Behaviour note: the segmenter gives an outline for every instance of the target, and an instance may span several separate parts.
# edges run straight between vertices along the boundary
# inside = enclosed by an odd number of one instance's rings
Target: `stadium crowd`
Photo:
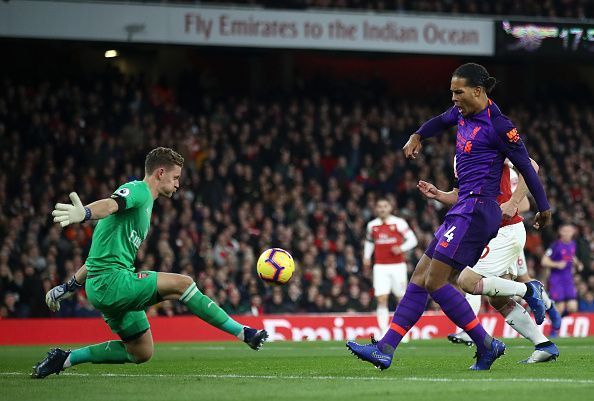
[[[69,81],[29,84],[3,79],[0,84],[0,313],[0,318],[50,316],[44,300],[45,291],[69,278],[84,262],[90,243],[94,223],[73,225],[64,230],[50,221],[53,204],[68,201],[68,193],[76,189],[85,204],[110,195],[122,182],[143,178],[143,162],[147,151],[157,146],[172,146],[186,157],[181,187],[173,199],[159,199],[155,204],[150,234],[138,253],[137,269],[180,272],[195,277],[199,287],[231,314],[375,311],[370,270],[362,268],[361,255],[366,223],[372,218],[375,198],[386,194],[419,237],[419,245],[409,256],[409,269],[415,265],[447,210],[432,202],[427,202],[416,189],[418,179],[426,179],[447,191],[452,185],[453,135],[444,135],[427,143],[421,161],[411,162],[405,160],[399,148],[422,121],[446,108],[447,99],[439,106],[384,96],[300,95],[271,97],[200,97],[189,104],[173,88],[162,85],[145,85],[137,79],[123,78],[86,83]],[[591,129],[594,124],[594,110],[568,98],[515,105],[508,113],[520,128],[532,157],[539,163],[554,214],[555,226],[541,233],[529,228],[526,249],[529,271],[545,282],[547,271],[539,265],[546,246],[555,239],[555,227],[564,221],[577,225],[578,257],[586,267],[575,275],[582,310],[594,311],[594,204],[592,191],[594,150]],[[256,277],[254,265],[260,251],[272,246],[288,249],[297,261],[297,273],[286,287],[269,287]],[[81,289],[75,298],[64,302],[58,316],[97,316]],[[166,301],[150,309],[150,313],[169,316],[186,312],[182,304]]]
[[[470,0],[287,0],[283,1],[271,0],[215,0],[199,1],[189,0],[185,3],[223,5],[227,6],[234,5],[246,5],[276,8],[304,9],[309,8],[369,10],[377,11],[404,12],[446,13],[451,14],[476,14],[501,15],[585,19],[594,16],[594,6],[590,0],[527,0],[523,1],[505,0],[490,1]]]

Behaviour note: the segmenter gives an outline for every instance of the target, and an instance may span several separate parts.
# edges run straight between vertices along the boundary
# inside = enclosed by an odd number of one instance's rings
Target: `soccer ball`
[[[285,250],[278,248],[272,248],[264,251],[260,256],[257,263],[257,268],[258,276],[263,280],[267,282],[279,285],[283,285],[289,281],[294,273],[295,267],[294,261],[291,255]]]

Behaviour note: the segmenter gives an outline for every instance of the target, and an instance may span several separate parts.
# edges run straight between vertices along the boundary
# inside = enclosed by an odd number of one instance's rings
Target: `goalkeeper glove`
[[[71,297],[75,292],[84,285],[77,282],[74,275],[67,283],[61,284],[53,288],[47,292],[46,297],[46,303],[48,307],[51,311],[56,312],[60,310],[60,302]]]
[[[76,192],[71,192],[69,196],[72,202],[72,205],[69,204],[57,203],[52,213],[54,217],[53,221],[56,223],[60,223],[61,227],[65,227],[70,224],[82,222],[89,220],[91,217],[91,212],[89,208],[83,206],[81,201]]]

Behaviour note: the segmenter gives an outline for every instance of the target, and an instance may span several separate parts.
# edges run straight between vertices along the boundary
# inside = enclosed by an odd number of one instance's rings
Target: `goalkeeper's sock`
[[[87,362],[90,362],[98,364],[110,364],[135,363],[135,359],[132,355],[128,354],[122,341],[110,341],[93,345],[74,350],[70,354],[64,363],[64,368],[65,368]]]
[[[179,300],[187,306],[192,313],[213,326],[218,328],[243,340],[243,328],[244,326],[234,320],[212,300],[199,291],[195,283],[193,283],[182,295]]]

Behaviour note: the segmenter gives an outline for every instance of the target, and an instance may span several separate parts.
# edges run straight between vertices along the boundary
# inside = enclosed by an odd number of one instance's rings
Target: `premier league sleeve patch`
[[[127,188],[121,188],[114,192],[115,197],[116,196],[126,197],[130,194],[130,190]]]

